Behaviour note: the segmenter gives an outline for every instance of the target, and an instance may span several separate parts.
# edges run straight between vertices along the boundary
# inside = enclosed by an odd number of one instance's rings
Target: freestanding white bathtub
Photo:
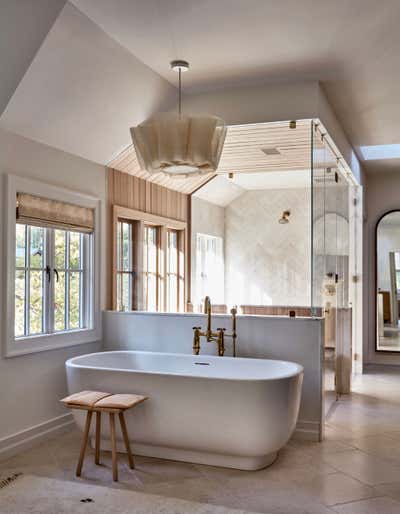
[[[285,361],[159,353],[136,351],[114,351],[83,355],[66,361],[69,394],[83,390],[94,390],[115,393],[135,393],[150,396],[148,400],[125,414],[134,454],[249,470],[256,470],[268,466],[275,460],[278,450],[286,444],[295,428],[300,404],[303,370],[301,365]],[[109,448],[108,422],[104,419],[102,429],[102,448]],[[83,430],[84,416],[83,411],[73,410],[76,422]],[[118,431],[118,439],[122,442],[122,435]],[[123,444],[118,447],[123,451]]]

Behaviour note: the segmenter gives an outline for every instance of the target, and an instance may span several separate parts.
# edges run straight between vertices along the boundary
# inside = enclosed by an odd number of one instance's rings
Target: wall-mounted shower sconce
[[[289,210],[285,210],[284,212],[283,210],[282,217],[277,221],[281,224],[285,224],[289,223],[289,218],[290,214],[291,214]]]

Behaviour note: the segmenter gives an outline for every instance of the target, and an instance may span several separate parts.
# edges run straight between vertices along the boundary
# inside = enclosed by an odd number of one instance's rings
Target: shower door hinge
[[[339,279],[339,276],[336,272],[335,274],[335,283],[338,283]]]
[[[338,183],[339,181],[339,176],[337,172],[335,172],[335,182]]]
[[[356,206],[357,206],[358,202],[358,199],[357,198],[353,198],[353,205]]]
[[[359,276],[357,275],[353,275],[352,278],[352,282],[354,283],[358,283],[359,281]]]

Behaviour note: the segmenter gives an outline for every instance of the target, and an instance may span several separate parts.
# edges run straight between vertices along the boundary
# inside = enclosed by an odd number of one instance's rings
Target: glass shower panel
[[[324,386],[325,390],[325,407],[327,411],[336,399],[336,378],[337,370],[336,347],[337,323],[337,291],[338,269],[338,204],[339,200],[338,189],[339,174],[337,168],[337,160],[323,136],[319,130],[318,126],[314,125],[312,135],[312,263],[312,312],[314,316],[325,318],[324,350],[325,368]]]
[[[313,124],[312,133],[312,156],[311,177],[312,203],[312,221],[311,225],[312,229],[311,240],[312,247],[311,264],[311,272],[312,276],[311,287],[311,305],[312,315],[319,317],[324,315],[324,297],[327,269],[327,245],[332,243],[331,225],[327,225],[327,209],[335,197],[334,192],[330,187],[328,192],[328,185],[334,176],[332,169],[332,157],[329,150],[319,132],[316,125]]]

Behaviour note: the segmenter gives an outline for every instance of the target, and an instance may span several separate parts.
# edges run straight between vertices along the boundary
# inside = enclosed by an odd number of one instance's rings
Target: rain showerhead
[[[277,221],[281,224],[288,224],[289,222],[290,211],[289,210],[285,210],[284,212],[283,210],[282,217]]]

